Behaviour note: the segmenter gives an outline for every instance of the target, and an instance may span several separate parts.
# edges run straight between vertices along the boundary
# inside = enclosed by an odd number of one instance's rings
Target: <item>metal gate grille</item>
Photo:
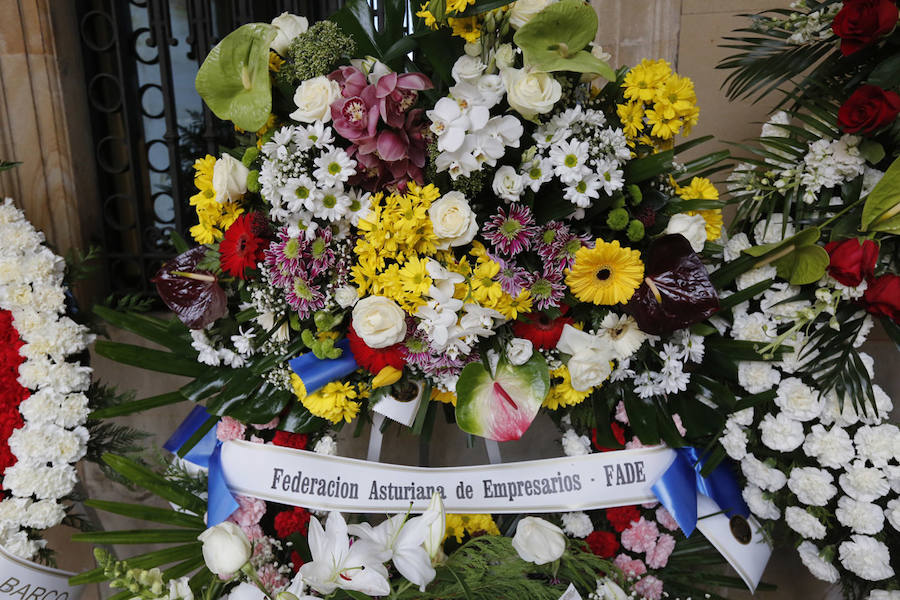
[[[342,0],[76,0],[93,139],[94,157],[82,157],[85,167],[96,165],[99,184],[95,201],[100,204],[103,223],[96,229],[103,234],[98,242],[105,250],[107,288],[112,293],[151,292],[150,279],[164,260],[175,253],[168,240],[172,229],[184,235],[192,223],[186,205],[193,188],[191,166],[195,159],[232,143],[233,133],[226,124],[218,122],[197,96],[193,83],[197,68],[218,40],[238,26],[251,22],[268,22],[283,11],[306,16],[312,22],[326,17],[340,7]]]

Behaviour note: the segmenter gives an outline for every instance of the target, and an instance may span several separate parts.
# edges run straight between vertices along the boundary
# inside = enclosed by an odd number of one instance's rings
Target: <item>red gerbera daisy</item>
[[[384,348],[377,349],[369,347],[355,332],[351,326],[348,331],[347,336],[354,358],[358,364],[366,369],[372,374],[376,374],[382,370],[385,366],[391,366],[399,370],[403,369],[405,362],[401,350],[401,344],[397,344]]]
[[[255,268],[258,262],[262,261],[264,257],[264,251],[268,246],[271,235],[263,215],[257,212],[252,212],[240,215],[225,232],[224,237],[219,247],[221,267],[226,273],[246,280],[246,270]]]
[[[543,313],[530,313],[524,316],[524,320],[518,320],[513,323],[513,330],[516,336],[530,340],[535,347],[541,349],[551,349],[556,347],[565,324],[572,324],[574,320],[563,315],[555,319],[550,319]]]

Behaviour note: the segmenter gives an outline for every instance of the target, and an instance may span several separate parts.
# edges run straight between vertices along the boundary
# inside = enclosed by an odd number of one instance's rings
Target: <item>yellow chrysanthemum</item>
[[[399,270],[399,274],[400,280],[403,290],[411,294],[418,295],[426,295],[432,285],[432,280],[427,271],[427,261],[417,257],[410,257]]]
[[[574,266],[567,272],[566,282],[574,294],[579,300],[600,305],[610,305],[627,302],[632,296],[643,280],[644,265],[640,258],[640,251],[627,248],[622,248],[617,240],[610,243],[598,238],[594,248],[583,247],[576,253]]]
[[[688,186],[678,188],[678,193],[681,198],[685,200],[693,200],[697,199],[704,200],[719,200],[719,193],[717,189],[708,178],[694,177]]]
[[[660,113],[652,109],[645,112],[647,124],[651,126],[651,135],[662,140],[670,140],[679,133],[684,124],[682,120],[678,118],[667,119]]]
[[[470,43],[474,43],[480,39],[481,33],[480,25],[476,16],[462,18],[449,18],[448,23],[452,29],[452,34],[461,37]]]
[[[502,287],[500,283],[494,279],[500,273],[500,265],[493,261],[487,261],[478,265],[475,269],[470,280],[472,296],[481,304],[491,304],[495,303],[501,299],[503,295]]]
[[[562,365],[550,373],[553,378],[561,379],[562,381],[553,385],[543,403],[543,407],[554,410],[564,407],[573,406],[583,402],[592,392],[594,388],[591,388],[583,392],[575,390],[571,384],[571,376],[566,365]]]
[[[451,536],[455,538],[457,542],[462,542],[464,535],[486,534],[487,535],[500,535],[499,529],[491,516],[487,514],[456,514],[448,513],[446,516],[446,524],[445,539]]]
[[[666,79],[671,73],[671,68],[666,60],[653,60],[643,59],[640,64],[631,68],[624,78],[623,85],[625,89],[624,95],[626,99],[647,102],[652,101],[662,87]]]
[[[638,136],[639,132],[643,131],[644,127],[643,119],[644,117],[644,105],[639,102],[628,102],[630,103],[617,105],[617,113],[622,122],[624,135],[629,138],[633,138]]]
[[[360,409],[361,404],[352,400],[358,396],[357,391],[352,384],[341,382],[330,382],[313,394],[301,396],[299,388],[303,386],[302,381],[296,374],[291,374],[291,380],[295,393],[303,404],[312,414],[323,418],[335,423],[342,421],[350,422],[356,417]],[[305,387],[302,391],[305,393]]]
[[[434,401],[453,405],[455,408],[457,399],[455,392],[447,391],[442,391],[438,389],[434,388],[432,392],[431,400]]]
[[[697,100],[692,80],[673,74],[666,79],[654,99],[654,109],[666,119],[671,119],[689,114],[693,109]]]
[[[427,2],[422,4],[419,11],[414,14],[424,20],[426,27],[433,29],[438,29],[435,16],[427,9],[428,4]]]
[[[448,11],[463,12],[469,5],[474,4],[475,0],[447,0],[446,7]]]
[[[713,241],[719,239],[723,226],[723,218],[721,209],[711,209],[707,210],[689,211],[685,214],[692,215],[698,215],[702,216],[705,222],[705,229],[708,241]]]

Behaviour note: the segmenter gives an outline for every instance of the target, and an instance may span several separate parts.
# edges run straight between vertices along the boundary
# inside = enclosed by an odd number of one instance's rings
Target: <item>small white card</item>
[[[390,395],[385,396],[375,404],[373,410],[391,419],[408,427],[411,427],[414,421],[420,405],[423,400],[423,389],[420,383],[417,396],[413,399],[408,401],[400,401]]]
[[[582,600],[582,598],[577,590],[571,582],[567,589],[559,599],[560,600]]]

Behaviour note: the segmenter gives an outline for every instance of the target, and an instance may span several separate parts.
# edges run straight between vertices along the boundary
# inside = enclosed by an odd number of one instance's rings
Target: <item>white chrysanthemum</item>
[[[784,226],[784,216],[780,213],[773,213],[770,219],[761,221],[754,227],[753,234],[757,244],[767,244],[777,242],[793,236],[795,232],[794,226],[789,222]]]
[[[750,241],[745,233],[738,233],[730,238],[726,243],[724,247],[723,254],[725,261],[730,262],[735,260],[741,256],[741,252],[746,249],[751,247]]]
[[[803,427],[801,423],[790,418],[784,413],[779,413],[776,417],[771,414],[766,414],[759,426],[762,443],[769,448],[783,452],[793,451],[803,443],[804,437]]]
[[[569,535],[576,538],[586,538],[593,530],[593,525],[589,516],[584,512],[577,512],[564,513],[561,517],[564,531]]]
[[[805,454],[812,458],[816,458],[823,466],[834,469],[840,469],[855,457],[854,447],[849,435],[846,430],[836,425],[829,430],[819,424],[815,424],[807,435],[803,447]]]
[[[726,427],[725,434],[720,437],[719,440],[728,455],[735,460],[741,460],[746,456],[748,439],[746,432],[739,426],[733,425]]]
[[[322,187],[328,187],[337,186],[347,182],[349,178],[355,175],[356,161],[350,158],[343,149],[337,148],[322,154],[315,159],[314,163],[317,168],[313,171],[313,176]]]
[[[865,535],[853,534],[850,541],[842,542],[839,547],[839,560],[844,567],[863,579],[870,581],[880,581],[894,576],[894,571],[890,564],[890,553],[887,546],[874,538]]]
[[[900,498],[894,498],[887,503],[887,507],[884,511],[885,517],[889,523],[895,530],[900,531]]]
[[[752,394],[758,394],[769,390],[779,383],[781,377],[780,372],[773,367],[770,362],[758,361],[740,361],[738,365],[738,380],[740,385],[748,392]]]
[[[800,421],[808,421],[817,417],[822,412],[823,403],[817,391],[804,384],[799,378],[792,377],[781,381],[778,387],[775,399],[775,403],[791,418]]]
[[[810,506],[825,506],[832,497],[837,493],[837,489],[833,484],[834,478],[827,470],[812,467],[799,467],[792,470],[788,479],[788,487],[797,497],[801,503]]]
[[[591,453],[590,446],[590,439],[583,435],[579,435],[572,428],[565,431],[561,440],[563,450],[566,456],[579,456]]]
[[[612,312],[604,317],[598,334],[606,341],[615,357],[621,360],[631,357],[641,346],[647,338],[647,334],[640,330],[634,318],[628,315],[618,315]]]
[[[819,540],[825,537],[827,530],[818,518],[811,514],[805,509],[794,506],[785,508],[785,521],[789,527],[797,533],[805,538]]]
[[[741,462],[741,468],[744,475],[750,483],[767,491],[774,492],[783,488],[787,481],[787,476],[781,471],[759,460],[752,455],[748,454]]]
[[[819,550],[813,543],[804,541],[798,548],[798,553],[803,563],[814,577],[830,583],[835,583],[839,580],[840,574],[835,566],[821,557]]]
[[[774,340],[777,335],[777,327],[775,323],[765,315],[761,313],[751,313],[747,314],[737,314],[735,315],[731,333],[732,338],[744,341],[751,341],[768,343]]]
[[[892,460],[897,460],[900,455],[900,429],[895,425],[886,423],[875,427],[867,426],[859,427],[854,436],[854,443],[859,457],[870,462],[877,467],[884,467]]]
[[[774,502],[764,496],[763,490],[754,485],[749,485],[743,489],[742,495],[751,512],[759,518],[773,520],[779,519],[781,515],[780,511]]]
[[[857,533],[874,535],[880,532],[884,525],[884,515],[882,509],[874,503],[858,501],[843,495],[838,501],[838,506],[835,511],[835,515],[840,523]]]
[[[864,461],[858,460],[846,467],[845,472],[839,476],[839,484],[846,494],[855,499],[868,502],[876,500],[889,492],[890,488],[883,470],[873,467],[866,467]]]

